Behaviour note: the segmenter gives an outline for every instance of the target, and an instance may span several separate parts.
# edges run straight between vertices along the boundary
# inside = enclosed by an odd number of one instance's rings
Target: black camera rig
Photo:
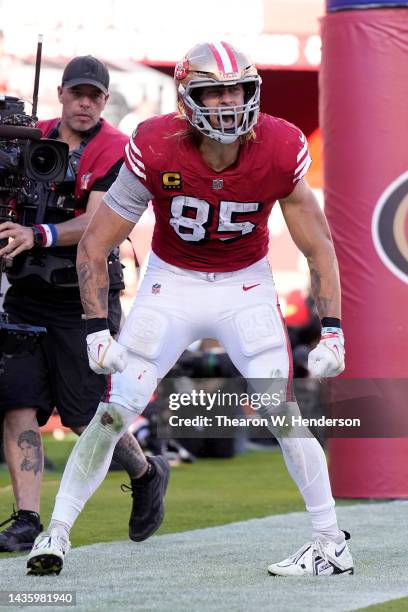
[[[63,181],[67,170],[69,149],[67,144],[56,140],[42,138],[42,132],[36,127],[37,121],[36,113],[37,109],[39,78],[41,61],[42,41],[40,36],[37,48],[32,114],[28,116],[24,110],[24,101],[12,96],[0,96],[0,222],[11,221],[22,223],[21,212],[25,206],[35,205],[41,185],[54,182]],[[32,352],[40,338],[46,333],[46,329],[42,327],[10,323],[6,313],[0,311],[0,373],[5,357],[12,357]],[[0,258],[0,276],[2,277],[5,265],[3,258]],[[7,245],[7,239],[0,241],[0,247]]]

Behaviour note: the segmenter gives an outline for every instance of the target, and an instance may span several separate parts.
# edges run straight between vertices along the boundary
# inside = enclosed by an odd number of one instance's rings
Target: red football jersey
[[[311,162],[306,139],[299,129],[282,119],[261,114],[256,127],[256,139],[240,146],[238,161],[221,172],[216,172],[207,165],[191,138],[185,136],[186,122],[174,113],[146,120],[137,127],[126,147],[125,161],[127,166],[154,196],[153,205],[155,216],[152,250],[163,260],[178,267],[209,272],[223,272],[234,271],[251,265],[267,254],[269,241],[268,218],[276,200],[287,196],[293,191],[295,184],[306,172]]]

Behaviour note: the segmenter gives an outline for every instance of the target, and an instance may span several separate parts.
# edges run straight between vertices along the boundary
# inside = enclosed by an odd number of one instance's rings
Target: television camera
[[[33,223],[41,223],[47,199],[40,196],[50,189],[50,184],[63,181],[67,170],[69,149],[67,144],[56,140],[42,138],[42,132],[36,127],[37,119],[36,115],[42,44],[40,36],[37,48],[32,114],[25,114],[24,101],[15,96],[0,95],[0,222],[11,221],[26,225],[30,224],[27,220],[27,212],[36,209]],[[0,311],[0,374],[5,359],[32,352],[36,344],[47,330],[43,327],[9,323],[6,313]],[[0,258],[0,284],[5,266],[4,258]],[[0,239],[0,247],[4,247],[8,242]]]

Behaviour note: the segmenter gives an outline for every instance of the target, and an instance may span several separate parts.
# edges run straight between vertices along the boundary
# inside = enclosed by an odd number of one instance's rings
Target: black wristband
[[[324,317],[321,319],[321,323],[322,327],[336,327],[341,329],[341,320],[337,318],[331,317]]]
[[[94,318],[86,319],[86,329],[87,335],[90,334],[101,331],[110,329],[109,328],[108,326],[108,322],[107,318],[101,318]]]

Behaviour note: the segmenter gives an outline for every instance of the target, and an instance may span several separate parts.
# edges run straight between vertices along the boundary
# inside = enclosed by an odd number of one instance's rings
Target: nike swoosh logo
[[[340,556],[345,549],[346,547],[346,543],[343,548],[339,551],[335,550],[335,556],[338,557]]]
[[[337,360],[337,361],[340,366],[342,362],[341,360],[339,348],[337,345],[332,345],[331,347],[329,346],[327,347],[334,355]]]
[[[99,361],[100,354],[100,350],[103,348],[103,344],[99,344],[97,348],[97,357]]]
[[[258,284],[255,284],[248,286],[243,285],[242,287],[243,291],[247,291],[255,287],[260,285],[260,283],[256,283]]]

